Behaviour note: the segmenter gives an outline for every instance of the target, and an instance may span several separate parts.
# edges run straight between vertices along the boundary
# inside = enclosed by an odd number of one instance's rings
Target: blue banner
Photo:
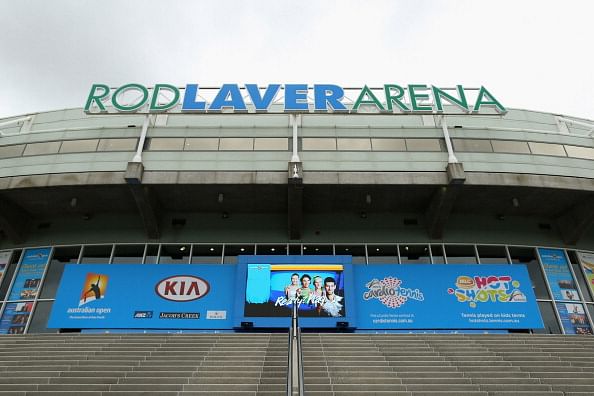
[[[32,300],[36,298],[46,266],[49,260],[51,248],[38,248],[34,249],[26,249],[21,263],[8,300]]]
[[[351,256],[255,256],[240,256],[240,264],[237,273],[237,296],[235,306],[235,327],[243,326],[247,323],[254,327],[289,327],[292,308],[297,305],[301,327],[320,328],[341,326],[356,327],[356,310],[353,296],[352,283]]]
[[[98,265],[72,264],[66,265],[48,323],[48,328],[86,328],[207,329],[223,329],[232,327],[232,317],[231,313],[234,295],[235,265]]]
[[[19,302],[17,303],[7,303],[1,318],[0,321],[0,334],[23,334],[29,319],[34,302]]]
[[[565,334],[592,335],[593,333],[586,315],[583,304],[558,302],[556,303],[561,321]]]
[[[580,299],[577,291],[576,284],[572,276],[569,268],[569,264],[566,258],[564,251],[560,249],[551,249],[539,248],[538,252],[548,280],[553,297],[553,299],[558,300],[578,301]]]
[[[513,265],[431,265],[427,266],[407,265],[386,265],[355,266],[355,290],[357,302],[358,328],[367,329],[530,329],[543,328],[542,320],[525,266]]]

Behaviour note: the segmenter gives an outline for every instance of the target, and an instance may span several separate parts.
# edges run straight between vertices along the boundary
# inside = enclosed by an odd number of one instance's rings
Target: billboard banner
[[[578,301],[580,299],[575,282],[569,268],[569,264],[563,250],[561,249],[553,249],[539,248],[538,252],[553,295],[553,299],[558,300]]]
[[[561,321],[565,334],[592,335],[593,333],[586,315],[583,304],[558,302],[556,303]]]
[[[380,265],[355,266],[355,289],[358,317],[358,328],[365,329],[525,329],[544,328],[526,267],[515,265],[433,265],[427,266],[378,264]]]
[[[594,253],[578,252],[578,256],[582,267],[586,276],[589,287],[593,296],[594,294]]]
[[[32,309],[34,302],[19,302],[17,303],[7,303],[1,318],[0,321],[0,334],[24,334]]]
[[[68,264],[65,268],[48,324],[48,328],[143,328],[166,329],[170,328],[183,329],[223,329],[232,327],[231,311],[234,295],[235,266],[209,265],[104,265]]]
[[[344,266],[340,264],[311,264],[307,265],[299,264],[291,265],[249,264],[247,268],[247,278],[244,313],[245,317],[288,317],[296,303],[300,317],[345,317],[344,284]]]
[[[289,327],[293,307],[298,307],[299,323],[301,327],[313,328],[356,327],[356,311],[352,286],[352,275],[351,256],[337,256],[299,255],[277,256],[256,255],[252,256],[241,256],[236,278],[238,294],[235,305],[235,327],[243,327],[247,324],[254,327]]]
[[[18,270],[12,289],[9,296],[9,300],[34,300],[38,294],[44,272],[49,260],[51,248],[37,248],[35,249],[26,249],[23,254],[23,258]]]

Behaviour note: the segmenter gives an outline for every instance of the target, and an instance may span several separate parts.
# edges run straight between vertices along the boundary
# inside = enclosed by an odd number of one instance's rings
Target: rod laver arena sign
[[[250,112],[290,112],[305,113],[310,112],[359,113],[446,113],[450,111],[464,113],[478,113],[487,108],[494,109],[499,115],[507,112],[506,108],[483,86],[477,89],[471,89],[458,85],[454,88],[442,88],[420,84],[412,84],[405,86],[394,84],[385,84],[380,88],[345,88],[331,84],[271,84],[261,87],[255,84],[225,84],[217,88],[202,88],[197,84],[187,84],[183,89],[169,84],[157,84],[151,88],[135,83],[131,83],[114,89],[104,84],[94,84],[91,88],[85,106],[85,112],[94,114],[107,113],[129,113],[136,112],[151,113],[174,112],[191,113]]]

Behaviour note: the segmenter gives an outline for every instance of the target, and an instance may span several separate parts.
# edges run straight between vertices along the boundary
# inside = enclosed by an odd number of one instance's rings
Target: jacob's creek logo
[[[364,300],[377,299],[384,305],[390,308],[397,308],[406,303],[409,298],[418,301],[424,301],[423,293],[418,289],[413,289],[402,287],[402,280],[389,276],[391,277],[386,277],[382,280],[374,279],[367,283],[366,286],[369,290],[365,291],[363,295]]]
[[[477,303],[494,302],[527,302],[526,297],[520,289],[520,282],[507,275],[499,276],[468,276],[464,275],[457,278],[456,283],[456,288],[448,288],[448,293],[456,296],[457,300],[464,303],[468,302],[471,307],[476,307]]]
[[[198,277],[190,275],[178,275],[166,278],[157,283],[155,287],[155,292],[161,297],[167,300],[178,302],[183,302],[192,301],[204,297],[210,291],[210,285],[204,280]]]

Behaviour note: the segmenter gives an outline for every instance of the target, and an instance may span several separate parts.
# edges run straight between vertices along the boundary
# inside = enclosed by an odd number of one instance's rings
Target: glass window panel
[[[336,150],[336,138],[302,138],[302,150],[319,151],[332,151]]]
[[[300,255],[302,254],[301,249],[301,245],[299,244],[290,244],[289,247],[289,254],[292,255]]]
[[[61,142],[53,142],[31,143],[27,144],[23,154],[24,156],[35,155],[54,154],[58,152]]]
[[[0,251],[0,281],[2,281],[5,272],[10,263],[10,260],[12,255],[12,251],[11,250],[8,250],[4,251]],[[3,299],[1,298],[0,298],[1,301]]]
[[[0,321],[3,325],[0,329],[0,334],[24,334],[26,326],[29,321],[34,302],[30,301],[31,302],[6,303]]]
[[[146,255],[144,263],[147,264],[156,264],[157,262],[158,257],[159,245],[157,244],[148,244],[146,248]]]
[[[424,152],[442,151],[441,145],[439,139],[406,139],[407,151],[419,151]]]
[[[594,148],[574,146],[565,145],[565,148],[568,156],[571,157],[579,158],[588,159],[594,160]]]
[[[365,245],[335,245],[335,255],[351,255],[353,264],[366,264]]]
[[[475,250],[473,245],[446,245],[445,248],[447,259],[448,264],[476,264],[477,262]]]
[[[135,151],[137,148],[137,138],[109,138],[107,139],[100,139],[99,144],[97,150],[100,151]]]
[[[527,142],[520,141],[502,140],[492,140],[491,142],[494,152],[505,153],[530,154],[530,150]]]
[[[306,255],[333,255],[333,246],[331,245],[323,245],[311,244],[309,245],[304,245],[303,248],[303,254]]]
[[[25,146],[26,145],[23,144],[19,145],[0,146],[0,158],[5,158],[18,157],[22,155]]]
[[[238,263],[239,259],[238,258],[239,255],[255,255],[255,246],[251,244],[247,244],[243,245],[225,245],[224,254],[224,264],[233,264]]]
[[[283,151],[287,151],[289,146],[288,147],[289,142],[288,138],[254,138],[254,150],[260,150]]]
[[[539,155],[562,156],[566,156],[566,154],[563,146],[558,144],[554,144],[534,142],[528,142],[532,154]]]
[[[556,305],[562,326],[566,334],[588,335],[592,335],[592,329],[586,314],[585,309],[583,304],[572,302],[557,302]]]
[[[258,244],[257,247],[256,251],[258,255],[286,255],[287,253],[287,246],[284,244]]]
[[[16,268],[21,255],[22,250],[15,250],[12,254],[3,275],[2,282],[0,285],[0,300],[4,299],[6,295]]]
[[[585,277],[586,286],[581,287],[584,297],[588,301],[592,301],[591,298],[594,294],[594,253],[586,252],[567,251],[572,264],[577,264],[577,269],[574,265],[574,271],[579,278]],[[577,273],[579,268],[579,274]],[[581,285],[581,279],[580,281],[580,287]]]
[[[485,264],[507,264],[508,260],[505,247],[503,246],[496,246],[478,245],[477,247],[479,258],[480,263]]]
[[[591,318],[594,318],[594,305],[592,304],[585,304],[586,307],[589,313]]]
[[[108,264],[110,259],[113,246],[111,245],[88,245],[83,247],[83,255],[80,263],[91,264],[89,263],[102,264]]]
[[[568,256],[570,260],[571,265],[576,278],[584,300],[587,301],[592,301],[591,291],[592,291],[588,284],[587,280],[584,276],[584,274],[581,263],[579,261],[577,255],[575,251],[567,251]]]
[[[162,244],[161,247],[158,264],[188,264],[190,256],[190,245],[176,244]]]
[[[367,249],[368,259],[369,264],[376,263],[388,263],[398,264],[398,250],[397,245],[368,245]]]
[[[237,151],[252,151],[254,147],[253,138],[220,138],[220,150]]]
[[[170,151],[182,151],[184,148],[184,144],[185,138],[151,138],[150,141],[149,150]]]
[[[143,259],[144,254],[145,246],[144,244],[134,244],[132,245],[116,245],[112,262],[115,264],[141,264]]]
[[[337,138],[337,149],[344,151],[371,151],[371,143],[369,138]]]
[[[47,324],[53,303],[53,301],[39,301],[36,305],[33,314],[27,333],[55,333],[58,331],[55,329],[48,329]]]
[[[561,334],[561,330],[559,325],[551,302],[538,301],[538,304],[543,321],[544,325],[544,329],[533,329],[534,333],[539,334]]]
[[[54,298],[66,264],[74,264],[78,262],[81,246],[73,246],[71,247],[58,247],[54,248],[53,256],[50,261],[48,269],[46,273],[42,288],[40,297],[49,299]]]
[[[216,264],[220,264],[222,261],[223,245],[217,245],[201,244],[199,245],[193,245],[193,250],[191,262],[192,264],[199,263]]]
[[[490,140],[484,139],[452,139],[453,145],[455,151],[466,152],[491,152],[493,151]]]
[[[400,256],[402,264],[431,264],[428,245],[404,244],[400,244]]]
[[[371,138],[372,149],[375,151],[406,151],[405,139],[394,139],[384,138],[386,139],[378,138]]]
[[[512,262],[512,264],[522,264],[526,265],[529,273],[535,295],[538,299],[550,299],[544,277],[542,273],[540,265],[536,257],[534,248],[513,247],[509,247],[509,251]]]
[[[193,150],[200,151],[217,151],[219,144],[219,138],[185,138],[185,145],[184,149],[189,151]]]
[[[443,247],[443,245],[439,244],[434,244],[430,245],[431,249],[431,253],[434,265],[435,264],[444,264],[445,262],[445,257]]]
[[[77,140],[63,141],[60,149],[60,153],[66,153],[87,152],[92,152],[96,151],[99,141],[98,139],[86,139],[84,140]]]

